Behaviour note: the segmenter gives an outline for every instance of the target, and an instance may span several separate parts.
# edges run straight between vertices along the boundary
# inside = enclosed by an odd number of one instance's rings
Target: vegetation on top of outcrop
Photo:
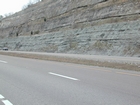
[[[26,9],[34,4],[38,3],[39,2],[44,0],[35,0],[33,1],[29,0],[29,2],[25,5],[22,7],[22,10]]]
[[[104,55],[135,56],[140,56],[140,13],[140,0],[40,0],[35,0],[36,4],[30,2],[25,6],[28,8],[22,11],[0,21],[0,47],[2,48],[6,45],[9,49],[13,50],[36,51],[52,52],[65,53],[98,54]],[[9,44],[4,44],[7,42]]]
[[[34,1],[30,0],[29,1],[26,5],[25,4],[22,8],[22,10],[26,9],[35,4],[44,0],[32,0]],[[3,15],[0,15],[0,20],[2,20],[2,19],[10,16],[14,14],[15,13],[9,12],[11,13],[7,13]]]

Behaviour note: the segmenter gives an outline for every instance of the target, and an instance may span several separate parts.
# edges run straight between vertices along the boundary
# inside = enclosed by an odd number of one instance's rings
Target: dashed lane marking
[[[52,75],[53,75],[64,78],[73,80],[78,81],[78,79],[66,76],[63,75],[50,72],[48,73]]]
[[[6,105],[13,105],[10,101],[6,100],[2,100],[2,102]]]
[[[14,105],[9,101],[7,100],[3,100],[6,98],[0,94],[0,100],[6,105]]]
[[[0,93],[0,99],[4,99],[4,95],[3,97]]]
[[[1,60],[0,59],[0,63],[8,63],[8,62]]]

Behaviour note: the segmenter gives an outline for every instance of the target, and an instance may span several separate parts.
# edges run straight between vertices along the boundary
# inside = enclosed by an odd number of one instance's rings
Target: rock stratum
[[[140,0],[44,0],[36,4],[32,5],[26,9],[4,19],[0,21],[0,48],[7,47],[11,50],[30,51],[55,52],[56,53],[65,53],[88,54],[92,54],[124,56],[135,56],[140,57]]]

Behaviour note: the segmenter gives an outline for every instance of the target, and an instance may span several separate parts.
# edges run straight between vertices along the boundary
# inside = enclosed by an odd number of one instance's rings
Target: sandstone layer
[[[31,6],[24,10],[2,20],[1,19],[0,26],[0,48],[7,47],[11,50],[36,51],[51,52],[71,53],[90,54],[112,55],[127,56],[140,56],[140,0],[43,0],[43,1]]]

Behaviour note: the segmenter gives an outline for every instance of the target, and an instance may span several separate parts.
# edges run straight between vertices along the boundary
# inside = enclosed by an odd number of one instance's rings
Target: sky
[[[29,1],[32,1],[30,0],[0,0],[0,15],[3,15],[4,17],[5,14],[14,13],[19,11],[22,10],[23,6],[29,3]]]

